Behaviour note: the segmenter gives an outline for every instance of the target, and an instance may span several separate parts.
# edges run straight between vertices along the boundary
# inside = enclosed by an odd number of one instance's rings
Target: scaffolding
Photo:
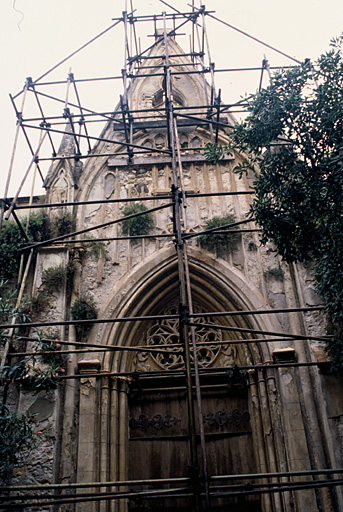
[[[215,75],[219,73],[254,71],[258,74],[257,88],[261,89],[264,76],[280,66],[271,67],[265,57],[260,67],[216,69],[211,57],[206,22],[210,18],[299,64],[297,60],[220,19],[204,6],[196,7],[193,0],[189,12],[181,12],[162,0],[169,11],[154,15],[137,15],[131,0],[128,8],[105,30],[35,80],[27,79],[23,90],[11,97],[17,120],[16,136],[1,211],[1,224],[12,217],[19,226],[23,238],[22,259],[18,281],[19,285],[18,305],[22,297],[26,279],[35,253],[45,246],[88,244],[92,241],[84,235],[131,218],[166,209],[172,213],[173,234],[102,237],[96,239],[101,242],[129,239],[167,238],[174,243],[178,262],[179,310],[177,314],[166,315],[27,323],[28,328],[66,325],[144,322],[166,319],[179,321],[179,339],[177,343],[152,347],[147,345],[131,346],[112,346],[67,340],[61,341],[61,354],[80,354],[86,352],[131,351],[169,354],[171,348],[182,348],[186,371],[173,370],[135,374],[145,389],[154,389],[164,378],[172,388],[186,390],[189,424],[189,477],[133,481],[129,480],[60,484],[9,486],[1,489],[11,494],[5,500],[9,508],[33,510],[40,507],[129,499],[187,499],[197,511],[211,506],[217,499],[312,490],[341,487],[343,469],[309,470],[298,472],[289,472],[225,475],[208,475],[206,440],[203,424],[202,391],[207,387],[226,386],[228,368],[198,368],[196,328],[216,328],[212,323],[198,322],[205,317],[249,316],[320,311],[322,307],[300,307],[294,308],[198,313],[194,312],[187,241],[205,234],[251,233],[258,231],[251,218],[208,230],[186,233],[182,225],[188,203],[192,198],[252,194],[248,191],[201,193],[188,193],[184,185],[183,164],[187,151],[180,142],[179,130],[184,127],[201,126],[209,131],[212,145],[217,143],[221,129],[229,130],[228,115],[247,112],[247,99],[226,105],[215,85]],[[18,200],[28,176],[38,174],[43,184],[46,179],[41,164],[61,159],[79,161],[98,158],[97,145],[102,142],[125,148],[128,165],[136,156],[170,162],[172,173],[171,191],[165,195],[140,197],[139,201],[162,201],[160,206],[40,242],[30,243],[18,212],[72,206],[135,202],[137,198],[106,199],[94,201],[39,203],[33,201],[33,192],[28,205],[22,205]],[[119,26],[124,28],[124,65],[120,76],[77,79],[71,71],[66,80],[47,81],[48,74],[107,32]],[[117,109],[104,112],[93,111],[82,105],[79,84],[122,80],[123,92]],[[307,341],[326,341],[327,337],[219,325],[222,331],[233,332],[237,339],[229,339],[230,344],[242,344],[241,333],[251,337],[243,339],[245,344],[288,340]],[[184,75],[199,75],[208,94],[206,105],[178,106],[173,97],[172,78]],[[148,76],[161,77],[164,85],[162,105],[138,110],[133,109],[133,83]],[[7,198],[19,132],[23,133],[32,157],[16,193],[12,199]],[[168,148],[147,147],[134,143],[134,131],[160,126],[167,130]],[[236,372],[247,370],[250,376],[274,369],[320,366],[324,369],[326,363],[286,361],[264,361],[262,365],[249,365],[232,368]],[[169,38],[178,36],[186,26],[190,30],[190,52],[178,55],[169,53]],[[154,42],[142,52],[135,28],[139,23],[153,24]],[[57,152],[55,138],[62,135],[72,136],[76,150],[74,155],[61,157]],[[87,373],[56,376],[59,382],[90,377],[100,379],[107,376],[128,377],[131,373]],[[112,122],[114,133],[122,135],[116,140],[92,135],[95,125]],[[12,323],[2,324],[0,329],[10,329],[2,362],[4,366],[14,331],[23,325],[14,319]],[[163,64],[145,65],[155,57],[149,52],[162,41],[165,48]],[[26,118],[24,109],[28,94],[35,98],[38,114]],[[62,115],[48,115],[43,109],[43,99],[63,107]],[[45,92],[52,85],[66,87],[65,99]],[[183,71],[180,62],[175,63],[175,57],[188,57],[187,69]],[[39,143],[34,147],[31,135],[39,131]],[[101,153],[101,157],[115,157],[119,153],[110,151]],[[47,143],[53,156],[41,155]],[[26,356],[36,354],[28,350],[15,355]],[[33,342],[37,337],[27,336],[23,340]],[[200,440],[201,458],[197,452],[198,436]],[[77,102],[69,101],[72,90]],[[71,344],[75,349],[63,349]],[[218,345],[229,342],[223,339]]]

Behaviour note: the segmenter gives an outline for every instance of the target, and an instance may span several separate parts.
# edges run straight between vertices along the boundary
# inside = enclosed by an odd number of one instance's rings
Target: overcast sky
[[[28,76],[36,79],[66,56],[112,24],[112,18],[119,17],[125,8],[125,0],[8,0],[0,0],[1,63],[2,77],[0,88],[1,122],[1,197],[4,190],[14,138],[16,118],[7,94],[15,94],[21,90]],[[341,34],[343,30],[343,0],[289,0],[283,3],[272,0],[234,0],[196,0],[196,6],[205,3],[207,9],[215,12],[215,16],[296,58],[301,61],[308,57],[314,60],[329,47],[330,38]],[[210,41],[211,55],[217,69],[260,66],[265,53],[271,66],[292,64],[291,60],[284,57],[207,17],[207,25]],[[120,24],[79,54],[77,58],[65,63],[54,72],[47,76],[46,80],[63,80],[67,77],[70,67],[76,78],[111,76],[119,75],[124,62],[123,26]],[[96,83],[80,89],[81,100],[84,106],[97,110],[110,110],[116,105],[121,87],[120,81],[103,84]],[[221,87],[223,102],[234,101],[246,93],[254,92],[258,85],[259,73],[218,74],[217,87]],[[10,195],[15,193],[18,183],[30,160],[24,139],[20,135]],[[137,15],[172,11],[157,0],[132,0]],[[187,0],[168,0],[174,7],[185,12],[191,11]],[[140,31],[142,49],[153,42],[141,24],[136,28]],[[189,50],[189,35],[178,38],[185,51]],[[64,85],[53,93],[64,99],[66,90]],[[45,103],[47,116],[50,110],[56,112],[56,106]],[[152,33],[153,26],[146,27],[148,33]],[[30,187],[26,186],[22,193],[28,193]],[[61,113],[64,107],[60,105],[57,112]],[[50,154],[46,146],[46,155]]]

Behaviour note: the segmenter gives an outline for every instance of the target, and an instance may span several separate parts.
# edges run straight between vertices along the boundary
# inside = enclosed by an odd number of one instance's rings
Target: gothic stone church
[[[82,338],[90,352],[69,354],[66,376],[81,375],[78,379],[61,380],[56,391],[36,395],[24,390],[20,398],[21,409],[37,413],[39,427],[49,429],[51,442],[33,450],[27,469],[34,482],[63,483],[127,482],[127,486],[91,488],[91,492],[133,490],[129,497],[119,500],[95,500],[60,506],[55,510],[119,512],[156,510],[184,511],[193,509],[192,486],[173,480],[157,488],[189,488],[182,496],[135,498],[134,490],[149,490],[149,481],[190,477],[189,430],[195,428],[196,457],[200,462],[200,485],[203,487],[199,419],[195,414],[195,425],[189,426],[184,354],[179,342],[180,274],[173,211],[170,206],[173,181],[173,162],[169,152],[170,126],[159,117],[159,110],[165,106],[166,84],[158,70],[143,69],[128,91],[132,111],[156,111],[133,125],[131,146],[149,148],[150,152],[128,154],[127,146],[110,141],[126,141],[120,104],[104,130],[89,159],[74,163],[74,137],[65,134],[55,163],[51,166],[45,183],[48,203],[79,202],[76,206],[63,207],[76,218],[76,231],[101,226],[78,236],[74,244],[43,246],[37,254],[32,295],[41,287],[43,271],[48,267],[73,263],[73,280],[57,292],[53,292],[39,319],[49,321],[70,320],[70,307],[77,298],[88,296],[96,303],[99,319],[129,319],[149,316],[141,321],[97,322]],[[200,379],[203,426],[211,497],[211,511],[339,511],[343,505],[340,487],[265,493],[220,493],[221,485],[228,483],[219,476],[273,473],[288,473],[342,467],[342,408],[334,378],[318,370],[317,366],[301,367],[281,363],[319,362],[325,355],[321,341],[267,335],[263,333],[301,334],[315,337],[324,333],[325,326],[319,312],[273,312],[321,304],[310,275],[303,266],[287,265],[278,259],[272,246],[261,246],[253,222],[239,226],[234,246],[205,248],[192,234],[205,229],[207,221],[230,214],[237,221],[245,220],[252,198],[253,177],[240,178],[233,171],[242,159],[240,154],[227,155],[215,164],[205,159],[204,149],[211,140],[211,126],[204,121],[178,116],[175,145],[179,146],[182,166],[182,188],[188,201],[180,222],[187,249],[187,262],[191,289],[195,328]],[[170,77],[174,110],[184,115],[189,107],[209,104],[209,87],[201,75],[184,73]],[[128,203],[123,200],[132,198],[152,210],[153,236],[131,240],[125,237],[119,220]],[[178,71],[187,71],[192,66],[173,37],[168,37],[169,57]],[[153,47],[143,66],[163,66],[165,51],[163,40]],[[217,142],[227,144],[233,117],[222,117]],[[81,341],[73,325],[59,327],[60,340]],[[86,237],[109,240],[96,251],[87,249]],[[309,476],[285,475],[281,482],[306,481]],[[223,314],[219,312],[262,311],[266,314]],[[96,343],[117,350],[93,351]],[[238,485],[244,483],[257,481],[248,478],[228,482]],[[170,344],[169,352],[148,349]],[[49,216],[58,215],[58,208],[50,208]],[[278,481],[266,477],[257,483]],[[128,348],[146,346],[145,352]],[[190,352],[191,368],[196,356]],[[142,482],[132,487],[130,480]],[[246,369],[244,375],[234,367]]]

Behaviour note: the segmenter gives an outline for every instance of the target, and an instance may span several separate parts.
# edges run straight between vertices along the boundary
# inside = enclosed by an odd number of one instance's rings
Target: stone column
[[[258,393],[257,382],[257,372],[254,370],[249,370],[249,381],[250,403],[250,408],[251,422],[253,434],[254,448],[256,456],[256,460],[258,465],[258,472],[263,473],[268,472],[268,465],[266,457],[265,445],[262,422],[261,411],[261,406]],[[270,494],[261,495],[261,501],[263,512],[272,512],[273,508]],[[261,479],[261,482],[267,483],[267,479]]]
[[[265,443],[266,454],[268,462],[268,472],[278,472],[278,463],[275,451],[274,434],[271,420],[269,398],[266,386],[265,373],[265,369],[257,370],[257,379],[258,393],[261,407],[263,435]],[[272,493],[271,498],[274,505],[273,509],[279,511],[283,510],[280,493]],[[272,483],[278,480],[276,479],[272,479]]]
[[[111,385],[110,396],[111,400],[110,415],[110,447],[109,451],[110,455],[110,465],[109,469],[110,473],[110,480],[115,481],[119,480],[118,471],[118,441],[119,443],[118,434],[119,430],[118,425],[118,402],[119,404],[118,395],[119,394],[118,387],[118,381],[116,376],[111,379]],[[118,500],[111,500],[110,512],[118,512]],[[110,491],[116,492],[118,491],[118,487],[112,487]]]
[[[111,481],[120,481],[127,480],[128,454],[128,388],[127,384],[129,379],[125,377],[112,377],[111,396],[110,419],[110,446],[109,450],[110,456],[110,477]],[[128,500],[111,500],[110,512],[127,512],[128,508]],[[113,487],[110,489],[114,492],[127,490],[127,487]]]
[[[128,379],[124,377],[119,379],[119,387],[118,385],[119,393],[119,406],[118,410],[119,414],[119,447],[119,480],[123,481],[127,479],[128,453],[128,399],[127,395],[128,389]],[[119,500],[119,512],[128,512],[128,500]],[[127,487],[120,487],[121,491],[127,490]]]
[[[293,368],[281,368],[280,366],[279,371],[280,392],[282,400],[281,407],[282,421],[289,471],[302,471],[307,470],[311,467],[307,443],[304,430],[304,426],[301,408],[299,399],[296,379],[295,374],[296,370]],[[305,492],[295,492],[294,497],[298,511],[309,510],[314,511],[318,510],[315,493],[312,489]],[[304,477],[303,480],[308,480],[308,477]],[[299,476],[296,480],[302,480]]]
[[[97,481],[98,456],[97,451],[97,434],[99,425],[98,402],[97,379],[94,377],[81,378],[80,385],[79,418],[78,448],[77,469],[77,483],[83,482],[87,483]],[[80,374],[86,374],[99,372],[100,366],[100,361],[96,359],[94,360],[83,360],[78,363]],[[76,504],[76,512],[95,512],[97,507],[97,502],[84,502]],[[97,491],[92,488],[87,488],[88,493]]]
[[[109,422],[110,395],[109,384],[109,377],[101,377],[100,418],[100,424],[99,428],[100,432],[100,453],[99,476],[101,482],[108,481],[109,479],[109,430],[108,426]],[[99,512],[107,512],[109,509],[108,501],[100,501],[99,508]],[[107,487],[101,487],[99,492],[105,492],[109,490]]]
[[[64,401],[63,417],[62,430],[60,476],[62,483],[74,482],[75,473],[76,459],[75,432],[75,416],[76,404],[79,382],[75,379],[66,381]],[[82,266],[82,254],[83,250],[75,249],[73,255],[74,274],[73,279],[73,290],[71,298],[71,303],[79,297],[80,285]],[[70,354],[68,358],[67,375],[74,375],[75,367],[77,363],[76,354]],[[75,326],[70,324],[68,338],[71,343],[67,348],[71,350],[76,349],[72,342],[76,341]],[[67,510],[66,506],[63,510]]]
[[[281,419],[280,414],[280,405],[279,394],[277,388],[275,376],[275,370],[270,369],[266,369],[266,382],[268,394],[269,405],[271,421],[272,421],[274,441],[275,448],[278,464],[278,472],[287,472],[289,468],[288,467]],[[287,511],[292,511],[293,495],[291,492],[281,492],[280,496],[283,506],[283,510]],[[284,477],[278,480],[286,483],[290,481],[289,477]]]

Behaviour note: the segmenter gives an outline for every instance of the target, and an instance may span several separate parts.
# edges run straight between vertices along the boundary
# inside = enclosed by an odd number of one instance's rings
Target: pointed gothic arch
[[[164,307],[171,298],[177,297],[178,283],[177,264],[173,247],[163,250],[142,262],[137,268],[118,282],[112,296],[108,301],[103,313],[103,317],[135,317],[156,315],[158,310]],[[192,289],[196,302],[206,306],[208,312],[221,311],[257,310],[265,308],[265,302],[260,292],[244,276],[240,271],[223,260],[218,260],[198,249],[192,247],[190,251],[190,266],[192,270]],[[100,328],[100,332],[93,333],[93,338],[101,339],[103,344],[121,346],[127,346],[134,345],[134,340],[139,338],[142,328],[141,322],[127,323],[122,322]],[[228,317],[220,320],[222,325],[251,329],[257,329],[267,331],[281,331],[280,326],[275,316],[264,315],[253,317]],[[111,353],[105,355],[101,366],[108,371],[130,371],[130,365],[125,355],[115,356]],[[264,360],[270,360],[271,356],[268,344],[261,342],[258,350],[251,352],[251,364],[257,364]],[[237,336],[233,332],[231,339]]]
[[[125,480],[132,477],[132,463],[142,454],[132,452],[132,445],[140,446],[140,438],[131,439],[128,434],[130,417],[133,423],[139,417],[140,405],[132,399],[130,374],[135,371],[134,358],[131,351],[116,351],[105,354],[101,365],[102,369],[120,374],[120,377],[104,378],[94,397],[94,407],[103,424],[100,432],[94,431],[94,444],[92,448],[98,456],[101,477],[96,466],[92,469],[93,479],[101,478],[105,480]],[[234,460],[227,470],[240,473],[276,471],[288,465],[287,459],[296,455],[287,452],[287,443],[276,426],[280,420],[277,410],[282,404],[283,398],[274,370],[262,369],[250,373],[248,389],[244,399],[250,419],[251,437],[241,438],[238,444],[211,445],[210,458],[215,451],[221,455],[227,450],[228,458]],[[177,264],[173,249],[166,249],[141,264],[134,271],[118,282],[103,313],[103,317],[124,318],[162,314],[171,298],[177,298],[178,283]],[[243,274],[223,260],[215,259],[197,248],[189,251],[189,261],[192,272],[192,287],[194,300],[204,306],[206,312],[236,310],[261,309],[265,306],[262,295],[244,278]],[[120,347],[141,345],[145,343],[146,323],[125,321],[106,326],[93,333],[93,339],[101,339],[102,343]],[[281,329],[274,316],[263,315],[254,317],[223,317],[215,320],[222,326],[232,326],[271,331]],[[259,364],[272,358],[270,344],[258,341],[236,352],[237,364]],[[284,497],[276,494],[262,497],[264,511],[289,510]],[[225,407],[230,410],[235,402],[228,398],[221,402],[223,412]],[[245,504],[247,510],[260,510],[259,502],[252,502],[251,509]],[[154,462],[154,457],[149,453],[145,459]],[[82,471],[79,467],[78,481],[82,481]],[[86,446],[79,442],[79,453]],[[128,510],[141,510],[132,505]],[[243,340],[252,335],[242,334]],[[238,455],[232,446],[239,447]],[[207,411],[205,402],[206,417],[212,414]],[[177,398],[171,407],[180,402]],[[222,471],[224,463],[218,463]],[[151,474],[148,470],[148,477],[157,477]],[[133,472],[134,479],[140,474]],[[79,439],[84,435],[80,430]],[[177,452],[185,453],[183,448]],[[90,473],[87,467],[87,479]],[[236,337],[234,332],[230,339]]]

